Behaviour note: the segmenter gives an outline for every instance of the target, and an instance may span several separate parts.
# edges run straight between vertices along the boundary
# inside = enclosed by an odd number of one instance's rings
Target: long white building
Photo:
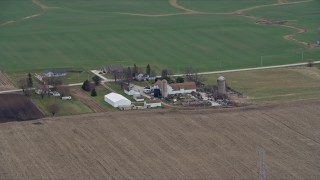
[[[111,105],[116,108],[120,106],[129,106],[131,105],[131,101],[126,98],[123,96],[119,94],[115,93],[110,93],[104,96],[104,100]]]

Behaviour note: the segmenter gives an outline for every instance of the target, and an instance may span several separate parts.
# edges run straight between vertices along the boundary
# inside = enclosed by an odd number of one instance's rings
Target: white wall
[[[155,103],[146,103],[145,101],[144,106],[146,109],[149,105],[150,108],[158,107],[161,107],[161,102]]]
[[[120,106],[127,106],[131,105],[131,101],[123,99],[118,101],[114,102],[106,97],[103,99],[112,106],[116,108]]]

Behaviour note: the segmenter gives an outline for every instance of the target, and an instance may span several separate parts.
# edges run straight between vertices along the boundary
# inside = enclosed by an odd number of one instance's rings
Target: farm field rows
[[[210,1],[200,0],[196,2],[188,0],[168,1],[125,0],[93,1],[80,0],[70,1],[31,0],[19,5],[17,0],[11,1],[1,1],[0,10],[2,14],[0,30],[0,68],[9,71],[13,71],[52,68],[75,67],[93,69],[112,64],[131,65],[135,63],[143,65],[153,64],[160,69],[166,67],[178,72],[183,71],[186,66],[193,66],[203,71],[252,67],[260,66],[260,59],[264,59],[264,65],[285,64],[318,59],[320,54],[320,48],[310,48],[295,42],[286,40],[282,37],[298,30],[284,27],[260,25],[255,24],[255,20],[233,13],[237,10],[259,5],[272,4],[278,2],[273,0],[253,1],[246,0],[239,2],[235,0],[221,1]],[[320,16],[315,10],[319,1],[310,1],[297,4],[267,7],[252,10],[254,14],[262,18],[271,14],[277,14],[277,18],[283,18],[307,30],[303,35],[296,35],[300,41],[313,42],[319,38],[318,31],[318,20]],[[20,19],[14,12],[18,13],[23,8],[25,13],[30,12],[31,17],[25,18],[23,13]],[[296,18],[291,8],[302,10]],[[12,9],[10,13],[2,9]],[[302,50],[305,58],[301,59]],[[246,11],[249,15],[252,11]]]
[[[316,179],[320,176],[319,167],[319,160],[320,136],[318,131],[320,127],[318,119],[320,115],[320,101],[303,101],[279,105],[257,106],[234,109],[207,110],[193,111],[149,111],[142,113],[138,111],[126,112],[117,112],[65,117],[48,118],[40,120],[16,123],[16,122],[0,124],[0,169],[1,177],[5,179],[42,179],[46,178],[55,179],[184,179],[259,179],[259,172],[257,146],[262,146],[266,152],[265,163],[266,178],[271,179]]]

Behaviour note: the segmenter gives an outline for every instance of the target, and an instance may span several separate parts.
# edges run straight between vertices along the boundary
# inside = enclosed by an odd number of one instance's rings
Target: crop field
[[[320,39],[319,24],[320,14],[318,10],[320,5],[319,1],[315,0],[288,1],[264,0],[259,1],[243,0],[228,0],[224,1],[210,0],[93,0],[54,1],[50,0],[1,0],[0,5],[0,69],[8,71],[24,71],[36,69],[77,67],[88,69],[114,64],[129,65],[138,64],[143,65],[152,64],[159,69],[165,67],[177,72],[182,71],[187,66],[193,66],[202,71],[206,71],[260,66],[263,58],[263,66],[269,65],[284,64],[319,59],[320,53],[320,48],[307,45],[313,43]],[[285,20],[289,22],[284,26],[255,24],[261,18],[268,18],[274,20]],[[304,57],[300,58],[303,51]]]
[[[13,84],[6,74],[0,71],[0,90],[9,89],[15,88],[14,87],[14,85]]]
[[[259,158],[257,149],[260,145],[265,151],[265,170],[267,179],[319,179],[320,144],[320,136],[319,132],[320,100],[316,101],[304,101],[279,105],[257,106],[238,109],[187,111],[166,111],[162,110],[150,111],[113,112],[76,116],[49,118],[33,121],[0,124],[0,177],[4,179],[259,179]]]

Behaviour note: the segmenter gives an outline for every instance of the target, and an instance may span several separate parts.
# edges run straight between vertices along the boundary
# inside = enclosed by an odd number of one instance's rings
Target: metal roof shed
[[[111,105],[116,108],[120,106],[127,106],[131,105],[131,101],[126,98],[123,96],[119,94],[115,93],[110,93],[104,96],[104,100]]]

